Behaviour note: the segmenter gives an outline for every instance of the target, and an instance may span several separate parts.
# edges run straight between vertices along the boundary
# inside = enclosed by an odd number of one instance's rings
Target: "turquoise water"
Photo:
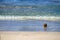
[[[58,0],[24,0],[26,1],[22,0],[9,0],[11,1],[7,0],[1,0],[0,3],[0,15],[8,15],[12,16],[10,15],[17,16],[60,16],[60,1]]]
[[[49,6],[31,6],[31,8],[28,8],[29,7],[23,6],[21,8],[9,8],[7,7],[7,8],[0,8],[0,15],[14,15],[14,16],[60,16],[60,6],[56,6],[56,5],[52,6],[52,5],[49,5]],[[24,7],[25,7],[25,8]]]

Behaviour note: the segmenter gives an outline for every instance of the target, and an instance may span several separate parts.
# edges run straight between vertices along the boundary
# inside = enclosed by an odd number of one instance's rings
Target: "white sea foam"
[[[60,20],[60,17],[50,16],[0,16],[0,20],[29,20],[33,19],[34,20],[52,20],[53,21]]]

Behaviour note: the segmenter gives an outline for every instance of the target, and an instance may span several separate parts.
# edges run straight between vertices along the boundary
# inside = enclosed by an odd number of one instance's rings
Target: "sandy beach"
[[[0,32],[0,40],[60,40],[60,32],[13,32],[9,31],[11,32],[3,31],[5,32],[1,31]]]

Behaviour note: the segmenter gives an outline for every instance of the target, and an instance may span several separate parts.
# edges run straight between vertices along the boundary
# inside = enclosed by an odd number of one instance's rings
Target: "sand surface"
[[[3,32],[0,31],[0,40],[60,40],[60,32],[9,32],[3,31],[5,32],[1,31]]]

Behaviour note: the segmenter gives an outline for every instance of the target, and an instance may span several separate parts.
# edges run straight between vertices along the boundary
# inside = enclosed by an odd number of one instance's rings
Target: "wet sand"
[[[3,31],[5,32],[1,31],[0,32],[0,40],[60,40],[60,32],[13,32],[9,31],[11,32]]]

